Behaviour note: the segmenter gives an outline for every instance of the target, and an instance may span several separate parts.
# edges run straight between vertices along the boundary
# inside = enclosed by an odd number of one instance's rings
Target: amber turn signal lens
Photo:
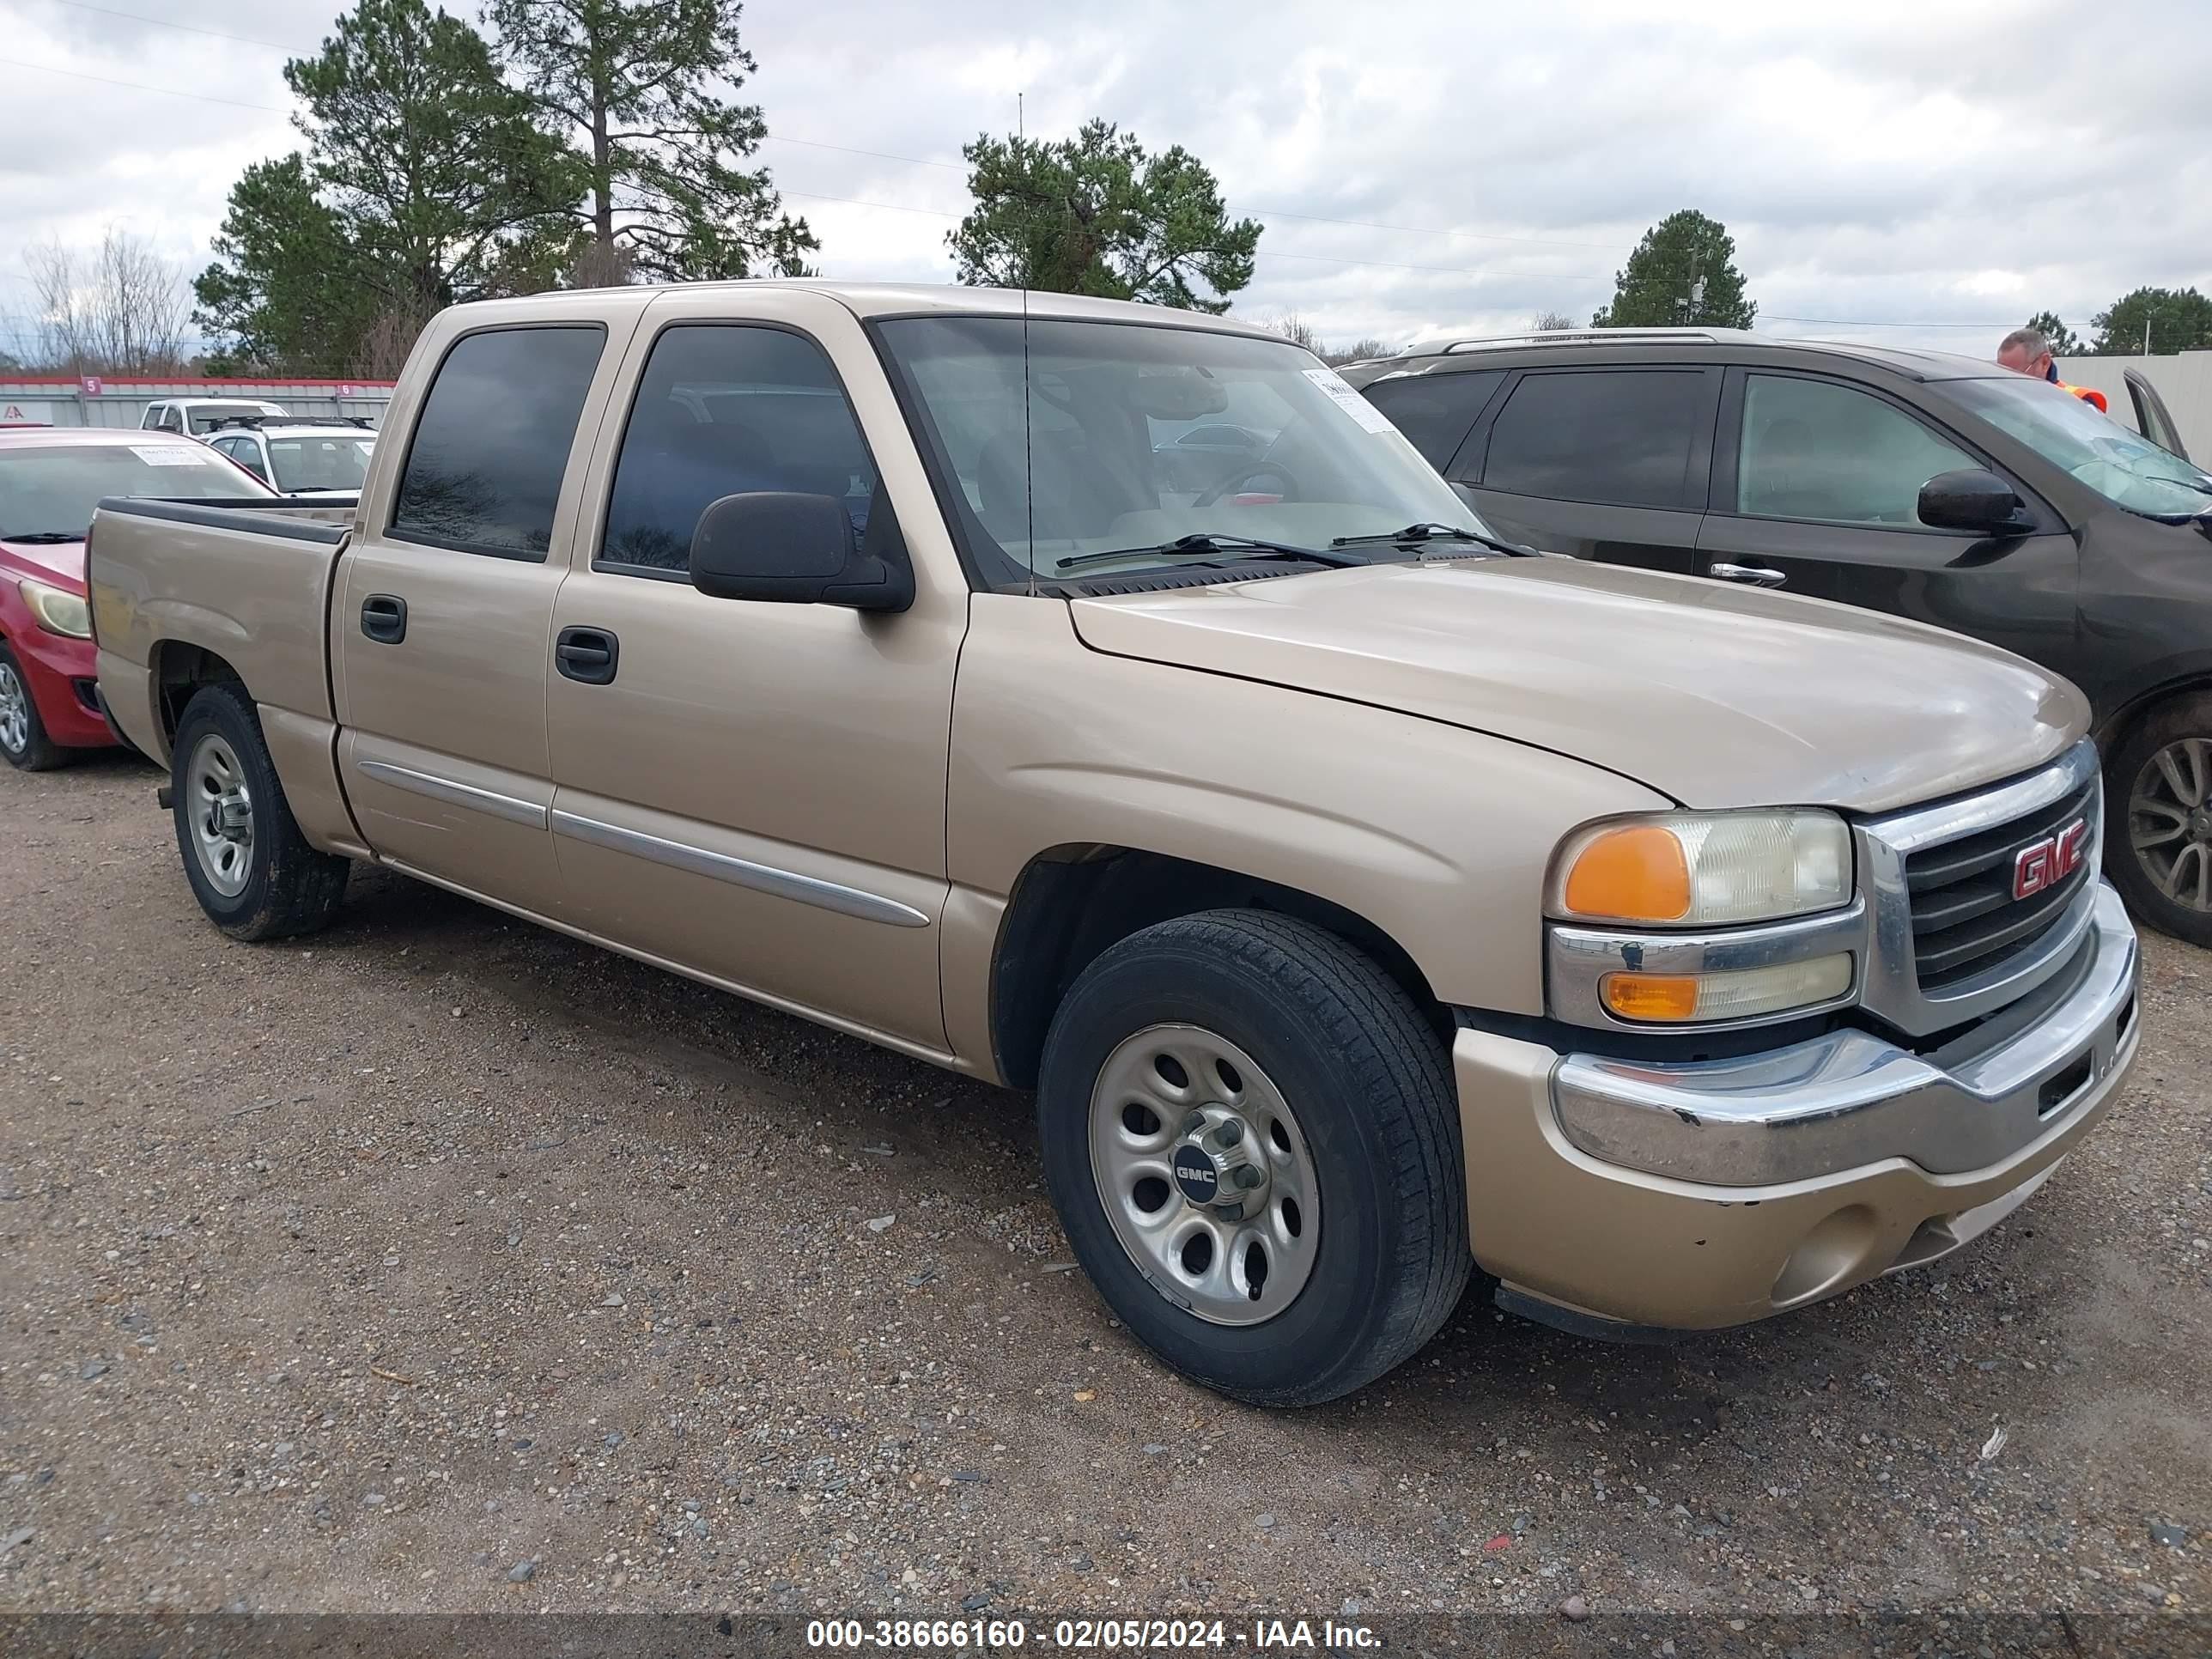
[[[1619,1018],[1644,1021],[1684,1021],[1696,1017],[1699,999],[1699,981],[1696,976],[1614,973],[1605,977],[1602,994],[1607,1008]]]
[[[1692,894],[1690,872],[1680,841],[1671,830],[1653,824],[1633,824],[1603,831],[1583,847],[1568,874],[1563,895],[1567,909],[1575,915],[1663,922],[1680,921],[1689,914]]]

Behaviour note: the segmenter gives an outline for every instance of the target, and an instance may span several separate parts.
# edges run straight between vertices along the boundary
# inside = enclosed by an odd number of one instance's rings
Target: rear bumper
[[[9,635],[9,645],[24,669],[26,681],[46,734],[52,742],[64,747],[111,746],[116,740],[95,701],[95,651],[91,640],[70,638],[33,627]]]
[[[1509,1304],[1588,1328],[1591,1318],[1630,1326],[1692,1330],[1736,1325],[1827,1297],[1881,1274],[1932,1261],[1979,1235],[2027,1199],[2106,1109],[2137,1052],[2136,938],[2116,893],[2098,892],[2093,927],[2055,1000],[1924,1056],[1851,1030],[1745,1060],[1653,1066],[1573,1054],[1462,1025],[1453,1049],[1466,1152],[1471,1240],[1479,1262],[1503,1282]]]

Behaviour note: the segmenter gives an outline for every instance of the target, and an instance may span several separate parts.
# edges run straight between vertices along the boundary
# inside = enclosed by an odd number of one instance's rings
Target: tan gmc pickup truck
[[[350,525],[202,503],[109,502],[94,523],[89,575],[102,696],[123,733],[166,763],[183,870],[208,916],[239,939],[301,934],[330,919],[353,860],[372,860],[620,951],[966,1073],[1036,1091],[1042,1168],[1076,1255],[1113,1310],[1170,1365],[1249,1401],[1312,1402],[1352,1390],[1417,1351],[1479,1272],[1502,1307],[1594,1334],[1723,1327],[1800,1306],[1959,1248],[2024,1200],[2104,1111],[2136,1049],[2135,936],[2099,869],[2099,775],[2077,692],[2012,655],[1858,610],[1547,556],[1501,544],[1385,420],[1298,346],[1212,317],[1036,294],[764,283],[567,293],[454,308],[432,324],[406,368]]]

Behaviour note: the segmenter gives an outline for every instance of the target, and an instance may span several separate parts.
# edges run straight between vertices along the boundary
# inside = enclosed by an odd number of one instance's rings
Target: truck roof
[[[667,285],[670,289],[691,293],[727,291],[733,294],[769,289],[807,291],[834,298],[862,319],[916,314],[1018,316],[1024,313],[1038,319],[1139,322],[1280,338],[1266,329],[1220,316],[1152,305],[1048,292],[953,284],[898,284],[774,278]],[[471,302],[517,310],[544,309],[558,312],[573,302],[574,290],[554,290],[520,298]]]

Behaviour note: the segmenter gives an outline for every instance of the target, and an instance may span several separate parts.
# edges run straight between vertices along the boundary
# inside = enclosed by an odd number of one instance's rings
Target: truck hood
[[[1693,579],[1547,557],[1391,564],[1071,602],[1073,625],[1087,647],[1103,653],[1228,675],[1400,710],[1589,761],[1695,807],[1811,804],[1877,812],[1961,791],[2026,771],[2058,755],[2088,728],[2088,705],[2069,684],[2014,655],[1939,630],[1855,609]]]

